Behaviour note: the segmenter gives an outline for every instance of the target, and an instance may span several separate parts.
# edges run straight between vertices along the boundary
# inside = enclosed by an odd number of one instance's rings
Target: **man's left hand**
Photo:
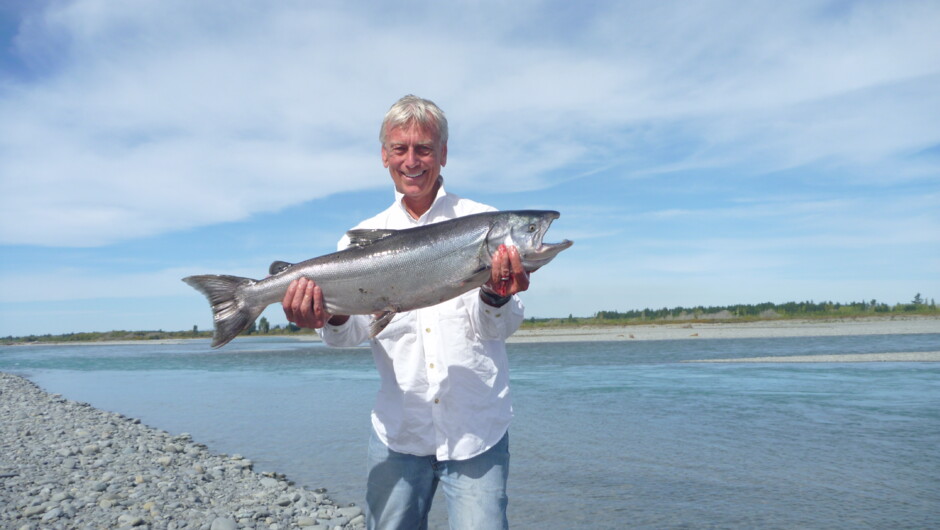
[[[518,250],[515,246],[509,247],[502,244],[492,256],[491,278],[484,286],[501,297],[507,297],[527,290],[530,284],[529,273],[525,270]]]

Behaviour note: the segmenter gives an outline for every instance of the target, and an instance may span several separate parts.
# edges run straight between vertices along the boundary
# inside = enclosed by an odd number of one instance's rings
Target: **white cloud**
[[[106,298],[162,297],[166,296],[196,294],[191,288],[181,282],[181,278],[195,272],[185,269],[169,269],[136,273],[118,273],[110,275],[97,274],[93,271],[63,267],[56,270],[37,273],[28,273],[6,274],[0,277],[0,303],[47,302],[61,300],[82,300]]]
[[[551,14],[555,4],[531,2],[510,8],[487,3],[440,6],[407,15],[343,3],[115,2],[81,0],[53,4],[23,20],[14,51],[28,66],[29,75],[7,76],[0,89],[0,243],[87,246],[237,219],[335,193],[380,185],[376,141],[378,121],[394,98],[411,91],[435,99],[450,115],[455,136],[447,177],[464,188],[538,189],[561,177],[619,165],[630,173],[705,166],[767,171],[813,163],[866,169],[861,178],[922,178],[936,172],[936,164],[909,165],[902,157],[940,142],[936,121],[940,102],[940,52],[935,35],[940,7],[930,2],[830,4],[803,2],[744,4],[729,2],[657,4],[642,2]]]

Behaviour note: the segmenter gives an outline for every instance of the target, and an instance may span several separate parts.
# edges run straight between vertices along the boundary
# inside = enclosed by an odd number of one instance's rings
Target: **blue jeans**
[[[373,432],[370,441],[367,491],[368,525],[369,530],[408,530],[428,528],[428,515],[437,485],[441,483],[446,501],[450,529],[463,530],[508,529],[506,488],[509,464],[508,433],[491,449],[475,457],[461,461],[452,460],[440,461],[434,456],[415,456],[390,450]]]

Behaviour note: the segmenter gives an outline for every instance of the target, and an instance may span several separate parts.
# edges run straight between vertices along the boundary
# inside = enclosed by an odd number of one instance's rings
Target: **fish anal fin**
[[[375,338],[381,331],[385,329],[397,313],[396,311],[391,310],[387,310],[373,318],[369,326],[370,332],[370,338]]]

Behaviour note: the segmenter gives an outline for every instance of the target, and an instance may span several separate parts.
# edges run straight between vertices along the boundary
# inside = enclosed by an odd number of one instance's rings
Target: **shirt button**
[[[434,401],[435,404],[439,404],[440,400],[436,398]]]
[[[435,366],[434,363],[430,363],[429,366],[430,369],[434,369]]]
[[[431,329],[430,328],[426,328],[426,332],[429,333],[431,332]]]

